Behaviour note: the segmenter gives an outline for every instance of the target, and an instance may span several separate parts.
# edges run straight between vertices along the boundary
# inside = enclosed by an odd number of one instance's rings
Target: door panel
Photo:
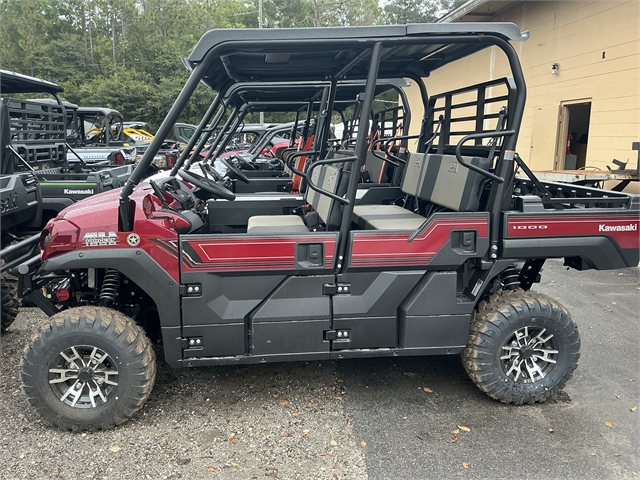
[[[284,353],[329,352],[330,343],[324,340],[323,332],[330,329],[329,300],[323,293],[323,284],[333,283],[333,275],[320,275],[316,276],[290,276],[249,316],[249,352],[254,355]]]
[[[277,271],[293,273],[312,269],[315,273],[332,270],[334,250],[337,237],[337,233],[328,232],[291,235],[251,235],[243,234],[235,235],[185,236],[181,237],[181,266],[183,273],[206,272],[245,272],[249,274],[257,272],[270,272]],[[301,250],[296,245],[322,245],[323,260],[310,266],[303,265],[296,263],[296,252]]]
[[[428,223],[412,241],[407,242],[414,232],[410,230],[400,231],[378,230],[355,231],[351,233],[349,254],[349,271],[375,270],[379,271],[395,267],[423,269],[428,265],[454,266],[462,263],[470,257],[482,257],[488,233],[489,216],[487,212],[453,212],[451,213],[437,213],[431,216]],[[472,249],[461,248],[455,244],[456,231],[475,232],[475,244]]]
[[[291,326],[288,331],[297,331],[297,335],[306,335],[307,330],[294,324],[302,320],[328,321],[329,299],[322,294],[322,272],[331,272],[337,233],[310,233],[301,235],[185,235],[180,238],[182,301],[182,335],[187,344],[183,352],[184,357],[202,357],[253,354],[249,340],[250,320],[257,315],[258,321],[290,322]],[[277,349],[292,350],[283,341],[267,343],[271,337],[281,339],[282,335],[273,332],[281,327],[260,327],[266,346],[262,353],[277,353]],[[191,339],[200,340],[200,344],[188,345]],[[312,341],[322,341],[322,333]]]
[[[397,310],[400,303],[414,287],[424,274],[423,271],[399,272],[349,272],[339,277],[339,283],[351,285],[349,295],[336,295],[333,300],[334,314],[334,330],[349,331],[348,340],[339,339],[331,344],[333,349],[372,348],[386,348],[398,346],[397,323]]]

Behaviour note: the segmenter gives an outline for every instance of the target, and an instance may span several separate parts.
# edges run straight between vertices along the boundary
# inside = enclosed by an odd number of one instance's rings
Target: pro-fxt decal
[[[117,234],[112,231],[107,232],[87,232],[84,236],[82,242],[83,246],[88,247],[107,246],[118,245],[120,242]]]

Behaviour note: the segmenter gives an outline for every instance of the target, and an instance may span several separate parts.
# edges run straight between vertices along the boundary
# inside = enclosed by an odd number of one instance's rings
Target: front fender
[[[181,353],[180,340],[181,316],[179,286],[176,282],[151,256],[141,249],[96,249],[88,251],[64,253],[48,259],[41,266],[39,273],[43,274],[66,269],[107,268],[116,269],[134,282],[154,300],[158,309],[164,346],[165,360],[174,367],[180,366]]]

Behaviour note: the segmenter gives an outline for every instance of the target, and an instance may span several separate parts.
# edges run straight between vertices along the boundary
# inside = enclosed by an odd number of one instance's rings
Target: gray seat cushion
[[[415,214],[413,217],[402,217],[397,216],[393,217],[385,217],[374,219],[368,221],[365,228],[368,230],[415,230],[421,226],[425,222],[426,218]]]
[[[308,233],[309,230],[301,217],[294,215],[265,215],[261,216],[253,216],[249,218],[247,228],[247,233],[252,234],[273,234],[277,233],[281,234],[296,233]]]
[[[367,229],[367,224],[372,220],[395,218],[400,218],[404,219],[413,218],[417,216],[416,214],[402,207],[395,205],[355,205],[352,216],[352,221],[357,224],[360,228]]]

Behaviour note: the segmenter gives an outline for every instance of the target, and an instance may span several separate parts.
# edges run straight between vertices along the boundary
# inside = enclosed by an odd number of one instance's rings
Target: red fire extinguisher
[[[566,154],[570,154],[570,147],[572,138],[571,133],[568,133],[567,140],[566,150]]]

